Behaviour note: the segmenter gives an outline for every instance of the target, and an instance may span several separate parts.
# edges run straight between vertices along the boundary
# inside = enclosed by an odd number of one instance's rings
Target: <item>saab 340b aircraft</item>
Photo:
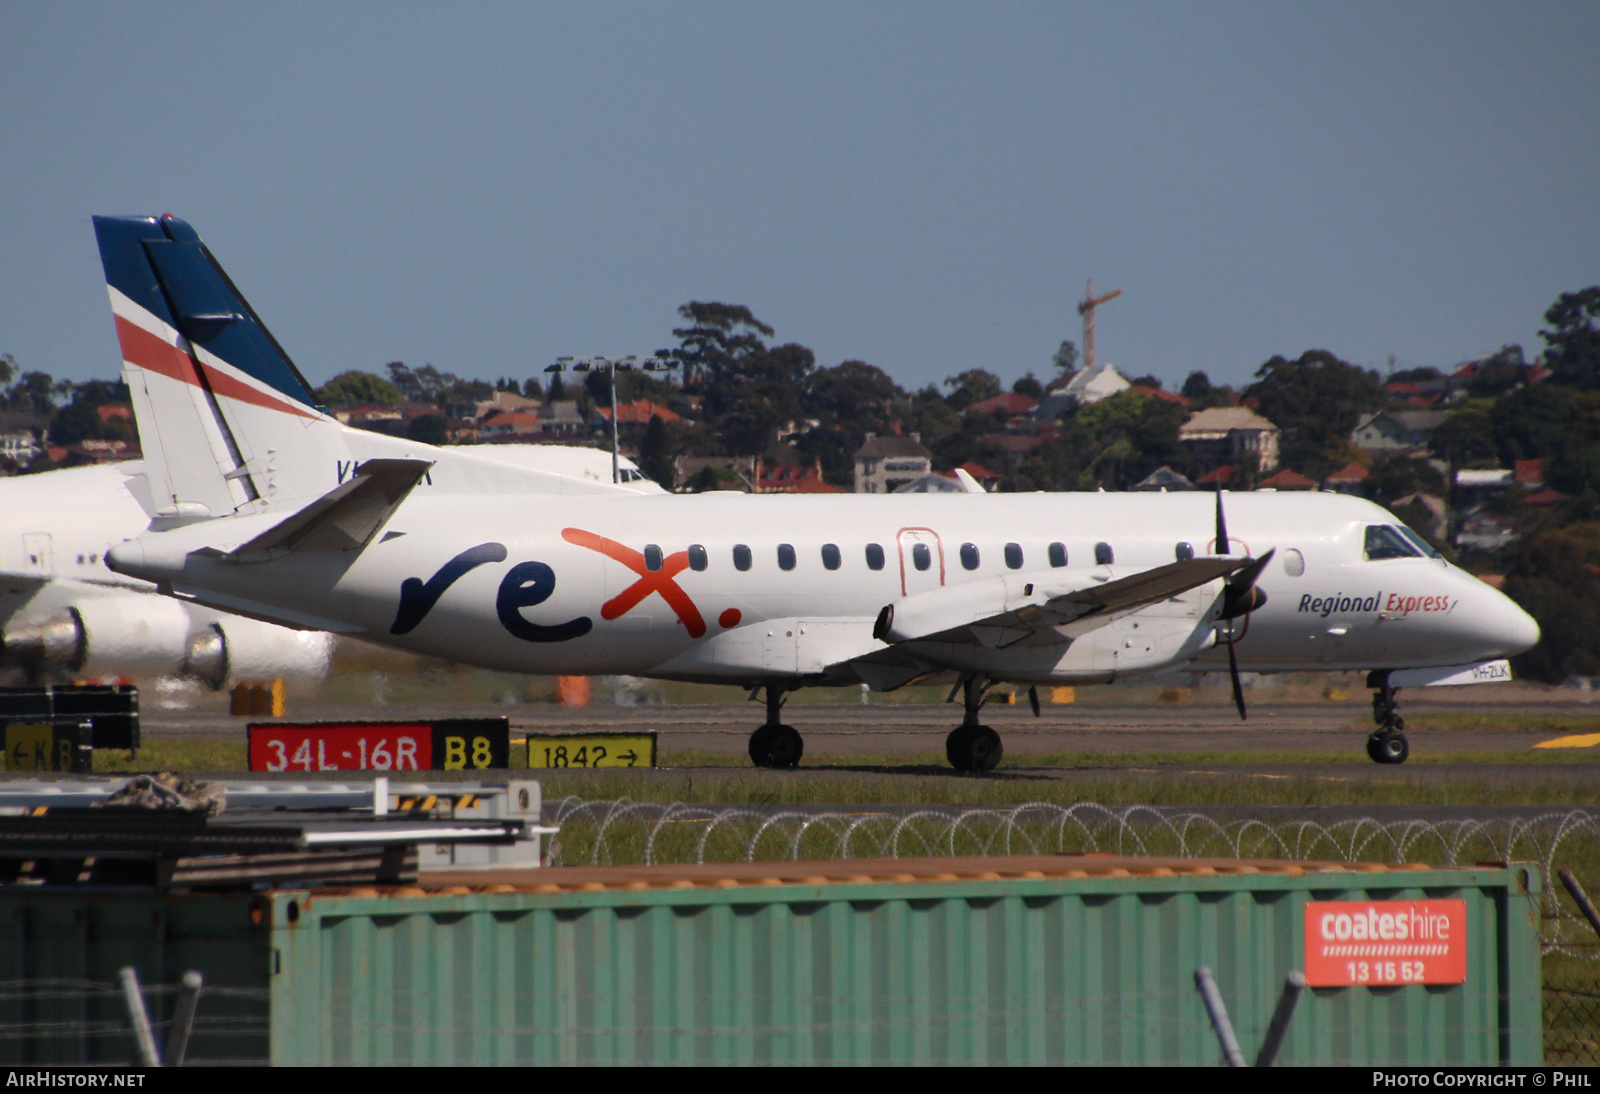
[[[135,403],[156,514],[149,531],[110,550],[111,569],[155,582],[173,597],[287,626],[331,631],[498,670],[548,674],[617,674],[740,685],[765,692],[768,719],[750,738],[750,757],[760,766],[794,766],[803,741],[779,716],[785,693],[804,686],[866,684],[877,691],[943,678],[964,698],[965,718],[946,741],[949,760],[959,770],[991,770],[1002,754],[1000,736],[979,721],[986,691],[999,682],[1034,686],[1101,683],[1181,671],[1229,671],[1242,717],[1239,671],[1367,670],[1375,695],[1371,758],[1398,764],[1409,751],[1394,701],[1397,686],[1509,679],[1505,659],[1538,641],[1538,625],[1507,598],[1441,558],[1384,508],[1344,495],[1255,493],[1206,495],[1129,493],[665,496],[498,463],[469,448],[439,448],[344,427],[318,407],[306,382],[187,222],[165,216],[94,220],[128,383]]]

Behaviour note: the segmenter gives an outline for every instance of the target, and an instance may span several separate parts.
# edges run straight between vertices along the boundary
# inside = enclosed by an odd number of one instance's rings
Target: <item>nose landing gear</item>
[[[753,732],[749,740],[748,751],[755,766],[765,768],[793,768],[798,766],[803,752],[803,739],[797,731],[779,721],[785,694],[782,689],[767,684],[765,691],[767,714],[766,723]]]
[[[1373,707],[1373,720],[1377,727],[1367,740],[1367,753],[1372,760],[1381,764],[1401,764],[1407,759],[1409,752],[1408,742],[1404,734],[1404,720],[1399,715],[1396,697],[1398,689],[1388,686],[1386,676],[1380,683],[1368,682],[1374,686]]]
[[[1003,746],[999,735],[991,728],[978,723],[978,715],[989,685],[981,682],[976,674],[964,676],[957,686],[962,690],[965,709],[963,723],[948,735],[946,745],[947,757],[952,767],[960,771],[989,771],[998,766],[1003,754]]]

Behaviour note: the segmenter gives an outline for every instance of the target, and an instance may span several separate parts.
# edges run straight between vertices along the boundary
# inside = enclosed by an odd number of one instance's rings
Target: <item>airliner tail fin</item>
[[[175,523],[293,504],[323,493],[340,460],[349,458],[342,427],[318,407],[310,386],[188,223],[170,216],[94,219],[128,385],[133,399],[157,518]]]

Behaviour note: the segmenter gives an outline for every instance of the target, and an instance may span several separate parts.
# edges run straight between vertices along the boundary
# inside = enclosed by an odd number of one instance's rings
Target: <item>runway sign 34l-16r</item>
[[[285,723],[249,725],[249,770],[265,772],[448,770],[504,769],[509,767],[509,720],[502,718],[401,722]]]

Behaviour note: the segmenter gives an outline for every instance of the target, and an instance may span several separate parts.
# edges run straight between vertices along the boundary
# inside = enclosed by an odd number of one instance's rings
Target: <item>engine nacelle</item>
[[[68,612],[78,620],[83,636],[83,655],[80,663],[71,667],[73,671],[87,677],[159,677],[180,673],[188,654],[190,619],[182,604],[162,597],[144,596],[127,596],[80,600]]]
[[[4,662],[23,665],[35,673],[50,671],[95,676],[164,676],[179,673],[187,657],[191,622],[182,604],[154,596],[89,597],[42,621],[14,624],[4,633]]]
[[[194,608],[159,596],[86,597],[45,621],[16,624],[6,629],[0,649],[0,664],[19,664],[35,674],[52,672],[86,676],[147,678],[173,676],[189,677],[216,691],[234,678],[269,679],[279,676],[312,681],[326,675],[334,637],[325,633],[295,631],[265,623]]]
[[[279,677],[303,680],[317,680],[327,673],[334,637],[324,632],[297,631],[254,620],[223,615],[197,629],[190,640],[184,673],[214,690],[223,689],[231,679],[269,679]]]

